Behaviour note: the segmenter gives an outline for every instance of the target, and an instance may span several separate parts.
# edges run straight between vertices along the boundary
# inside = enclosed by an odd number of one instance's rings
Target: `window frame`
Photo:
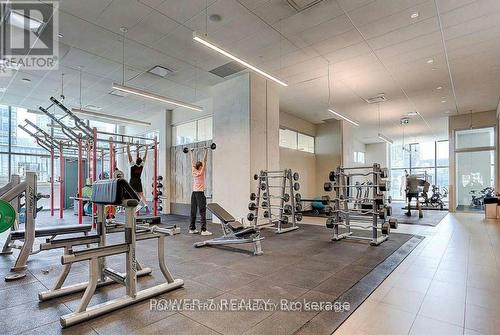
[[[211,115],[191,120],[174,124],[171,124],[172,136],[171,141],[172,139],[172,146],[179,146],[202,142],[209,141],[213,140],[213,116]],[[179,126],[190,124],[194,124],[195,132],[195,137],[193,142],[187,143],[178,143],[177,141],[177,137],[178,137],[176,133],[174,133],[174,128],[176,128]],[[212,127],[211,132],[212,135],[211,138],[202,140],[199,139],[199,121],[206,120],[211,118],[212,122],[210,122],[210,123]]]
[[[316,137],[311,135],[288,127],[283,126],[279,126],[279,130],[284,130],[293,132],[295,135],[296,140],[295,141],[296,145],[295,148],[288,147],[284,146],[281,145],[281,141],[282,140],[278,139],[279,143],[279,147],[282,148],[304,152],[312,154],[315,154],[316,146]],[[298,142],[299,134],[313,139],[313,151],[301,150],[299,150]]]

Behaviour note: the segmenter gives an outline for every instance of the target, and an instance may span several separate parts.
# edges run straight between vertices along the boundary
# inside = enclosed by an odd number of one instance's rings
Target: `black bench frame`
[[[207,209],[216,217],[221,221],[223,236],[195,243],[193,247],[200,248],[198,247],[209,246],[236,244],[252,243],[254,246],[254,255],[261,255],[263,254],[261,242],[264,238],[260,236],[260,228],[253,226],[249,227],[245,227],[223,208],[218,203],[207,204]]]

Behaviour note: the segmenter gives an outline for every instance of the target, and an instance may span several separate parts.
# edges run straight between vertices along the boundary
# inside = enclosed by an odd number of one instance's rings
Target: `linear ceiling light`
[[[235,56],[217,46],[210,42],[200,37],[194,32],[193,35],[193,39],[198,42],[210,48],[231,59],[252,70],[273,81],[283,86],[289,86],[286,82],[280,80],[250,64]]]
[[[386,136],[380,133],[378,133],[378,138],[384,141],[389,144],[393,144],[393,140]]]
[[[125,92],[146,98],[154,100],[161,102],[178,106],[183,107],[197,111],[203,111],[202,107],[167,97],[162,96],[152,93],[145,91],[140,90],[132,87],[125,86],[118,84],[114,83],[112,87],[113,89]]]
[[[78,115],[92,117],[92,118],[108,120],[113,121],[119,123],[124,123],[145,126],[149,126],[152,124],[149,122],[143,121],[112,115],[95,112],[87,110],[79,109],[72,108],[72,112]]]
[[[360,125],[356,122],[338,113],[331,109],[328,109],[328,111],[342,119],[348,122],[357,127]]]

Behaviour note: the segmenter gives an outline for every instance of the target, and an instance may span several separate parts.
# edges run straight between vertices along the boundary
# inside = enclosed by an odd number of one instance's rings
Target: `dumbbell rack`
[[[379,245],[388,239],[391,228],[396,230],[397,226],[397,220],[391,217],[392,213],[392,209],[388,202],[390,203],[390,197],[386,197],[386,193],[389,189],[388,173],[387,169],[382,169],[378,163],[368,167],[360,167],[350,168],[338,167],[336,171],[330,172],[329,178],[330,182],[325,183],[324,188],[325,192],[334,191],[336,196],[331,200],[328,196],[323,199],[333,204],[333,210],[331,211],[326,223],[327,228],[333,229],[332,240],[337,241],[346,238],[361,240],[369,240],[371,245]],[[354,235],[353,230],[367,230],[372,229],[372,237]],[[356,183],[356,177],[369,178],[373,179],[362,183]],[[340,226],[344,227],[346,232],[340,233]],[[369,170],[367,173],[361,173],[362,169]],[[356,190],[356,196],[351,196]],[[360,187],[364,192],[359,192]]]
[[[256,227],[274,229],[276,234],[280,234],[293,231],[299,228],[295,222],[302,220],[302,214],[297,212],[295,196],[294,192],[300,190],[300,184],[297,182],[299,178],[298,173],[292,173],[291,168],[277,171],[261,170],[259,174],[254,175],[254,179],[259,181],[258,183],[257,194],[251,193],[250,200],[257,202],[249,204],[249,210],[255,211],[247,216],[248,221],[253,221]],[[264,220],[259,220],[259,208],[265,210],[263,214]],[[276,179],[280,181],[279,185],[274,185],[270,184],[270,179]],[[273,204],[272,199],[279,199],[279,205]],[[277,214],[273,213],[273,209],[277,209]]]

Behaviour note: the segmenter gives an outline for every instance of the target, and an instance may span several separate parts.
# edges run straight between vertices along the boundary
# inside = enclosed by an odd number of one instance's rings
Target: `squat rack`
[[[84,184],[83,178],[84,174],[84,156],[87,161],[87,175],[93,183],[99,179],[97,168],[97,151],[100,151],[101,169],[101,178],[104,178],[104,157],[109,153],[109,179],[113,178],[113,173],[116,167],[116,153],[125,154],[126,145],[134,143],[140,147],[146,146],[153,149],[153,215],[158,215],[158,195],[157,191],[158,175],[158,137],[151,138],[101,131],[94,127],[90,127],[88,123],[78,117],[61,102],[54,97],[50,97],[51,104],[45,108],[40,106],[39,110],[52,121],[52,127],[58,127],[67,138],[57,138],[48,133],[29,120],[25,119],[26,125],[18,125],[21,129],[34,138],[38,145],[49,152],[51,164],[50,171],[50,214],[54,217],[54,196],[55,192],[54,177],[55,158],[59,158],[60,171],[59,200],[59,217],[64,218],[64,157],[76,157],[78,161],[77,189],[79,194],[78,201],[78,223],[83,224],[83,205],[82,192]],[[64,113],[60,117],[48,110],[55,105]],[[75,125],[70,127],[65,121],[68,120]],[[107,143],[108,147],[98,145],[100,143]],[[119,149],[116,144],[123,144]],[[93,214],[97,207],[93,206]]]

